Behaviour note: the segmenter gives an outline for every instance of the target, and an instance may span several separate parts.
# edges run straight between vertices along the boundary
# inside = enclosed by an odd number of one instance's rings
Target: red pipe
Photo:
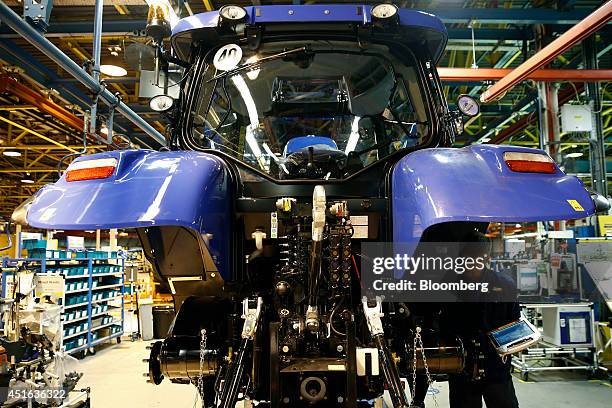
[[[502,131],[486,144],[500,144],[529,125],[530,124],[538,119],[537,114],[530,114],[525,116]],[[558,95],[559,105],[562,105],[576,97],[576,92],[580,93],[583,89],[583,84],[578,84],[575,91],[573,87],[560,91]]]
[[[83,131],[84,127],[83,120],[72,113],[60,105],[46,98],[37,92],[23,85],[16,80],[3,73],[0,77],[0,92],[10,93],[18,97],[23,102],[35,106],[43,112],[49,114],[78,131]]]
[[[559,82],[563,81],[578,82],[595,82],[612,81],[612,69],[596,69],[592,70],[576,69],[540,69],[529,74],[525,79],[543,82]],[[482,68],[475,69],[469,68],[438,68],[439,75],[442,81],[470,82],[475,81],[488,81],[499,80],[512,72],[512,69]]]
[[[520,82],[528,77],[532,73],[550,62],[559,55],[595,32],[612,19],[612,0],[610,0],[603,5],[577,24],[542,49],[487,90],[481,96],[481,102],[486,103],[500,98],[510,89]]]

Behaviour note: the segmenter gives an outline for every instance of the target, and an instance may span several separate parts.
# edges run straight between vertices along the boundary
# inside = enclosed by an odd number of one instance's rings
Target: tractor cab
[[[397,158],[409,151],[426,147],[449,146],[454,136],[456,116],[448,111],[441,92],[435,65],[445,46],[447,36],[443,23],[433,15],[392,6],[338,5],[331,6],[313,5],[308,7],[282,6],[225,7],[218,11],[196,15],[182,20],[173,29],[172,46],[177,56],[189,66],[186,82],[173,112],[175,125],[170,143],[174,148],[210,152],[262,176],[275,180],[309,179],[338,180],[346,179],[376,163]],[[310,139],[312,146],[295,151],[287,148],[296,137],[304,147]]]

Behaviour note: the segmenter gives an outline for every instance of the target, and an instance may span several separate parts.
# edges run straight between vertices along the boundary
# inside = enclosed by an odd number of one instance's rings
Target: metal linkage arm
[[[242,340],[239,349],[226,374],[220,400],[219,408],[234,408],[236,404],[245,368],[245,356],[250,343],[254,340],[260,320],[263,302],[262,297],[254,299],[247,298],[243,300],[243,316],[244,322],[241,336]]]
[[[363,308],[368,328],[381,357],[381,362],[380,364],[388,386],[388,390],[392,401],[395,408],[409,408],[410,404],[408,402],[403,388],[401,384],[400,375],[394,360],[384,338],[384,330],[381,318],[385,315],[382,311],[382,302],[380,297],[376,297],[375,304],[372,305],[365,296],[362,300]]]

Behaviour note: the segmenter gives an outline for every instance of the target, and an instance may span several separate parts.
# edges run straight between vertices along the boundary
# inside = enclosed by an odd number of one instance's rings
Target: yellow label
[[[578,201],[569,199],[565,201],[567,201],[575,211],[584,211],[584,209]]]

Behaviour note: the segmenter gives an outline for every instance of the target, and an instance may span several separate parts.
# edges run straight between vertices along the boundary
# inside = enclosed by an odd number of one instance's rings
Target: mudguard
[[[425,149],[408,154],[397,163],[392,173],[393,242],[417,242],[425,230],[432,225],[454,221],[489,222],[526,222],[560,220],[583,218],[594,213],[595,207],[590,195],[578,178],[564,174],[559,168],[552,174],[512,172],[503,159],[504,152],[510,151],[546,154],[542,150],[510,146],[484,145],[472,145],[464,148],[447,148]],[[569,200],[575,200],[581,206],[574,206]]]
[[[158,152],[147,150],[128,150],[101,153],[79,157],[75,162],[105,158],[114,158],[118,160],[117,168],[110,178],[67,182],[65,175],[56,183],[44,187],[33,197],[26,214],[26,222],[33,227],[48,229],[84,230],[116,228],[138,228],[164,226],[180,226],[196,231],[207,243],[218,268],[223,275],[229,268],[230,208],[229,174],[225,163],[219,158],[209,154],[189,151],[171,152]]]

